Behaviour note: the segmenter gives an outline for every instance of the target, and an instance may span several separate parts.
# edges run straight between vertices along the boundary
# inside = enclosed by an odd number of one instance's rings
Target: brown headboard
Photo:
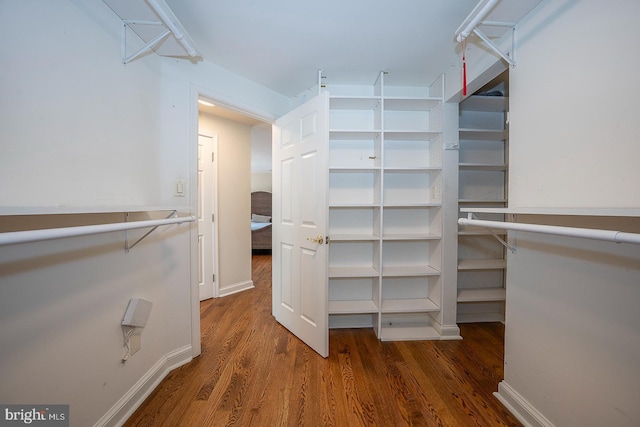
[[[261,215],[272,216],[272,194],[269,192],[261,191],[251,192],[251,213]]]

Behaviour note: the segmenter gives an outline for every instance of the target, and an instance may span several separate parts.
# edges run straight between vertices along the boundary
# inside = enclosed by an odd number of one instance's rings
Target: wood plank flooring
[[[521,425],[492,395],[503,375],[503,324],[467,324],[461,326],[464,339],[459,341],[380,342],[371,329],[330,330],[330,356],[324,360],[275,321],[271,315],[271,255],[253,255],[253,278],[257,288],[234,295],[201,302],[202,355],[190,363],[171,372],[130,418],[124,426],[346,426],[441,426],[445,427],[470,426],[492,427]]]

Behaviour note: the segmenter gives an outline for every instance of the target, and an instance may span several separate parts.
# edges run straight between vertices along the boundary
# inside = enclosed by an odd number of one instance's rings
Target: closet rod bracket
[[[133,243],[129,245],[127,230],[124,231],[125,235],[125,253],[128,253],[130,250],[158,228],[160,226],[158,225],[152,228],[148,231],[141,237]],[[164,218],[166,219],[172,218],[177,215],[177,211],[173,210],[169,215]],[[128,222],[129,213],[127,212],[125,215],[125,222]]]
[[[516,252],[516,248],[510,245],[496,233],[491,229],[487,227],[484,228],[497,240],[514,255]],[[479,219],[474,213],[470,212],[467,215],[467,219],[471,220],[475,220]]]

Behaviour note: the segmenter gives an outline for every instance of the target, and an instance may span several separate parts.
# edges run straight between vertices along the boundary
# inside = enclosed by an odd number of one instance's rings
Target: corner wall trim
[[[498,391],[493,394],[525,427],[553,427],[555,426],[525,399],[503,380],[498,385]]]
[[[168,374],[168,373],[192,360],[192,349],[191,345],[187,345],[166,354],[157,362],[135,383],[133,387],[122,396],[118,401],[103,417],[94,424],[94,427],[121,426],[133,413]]]

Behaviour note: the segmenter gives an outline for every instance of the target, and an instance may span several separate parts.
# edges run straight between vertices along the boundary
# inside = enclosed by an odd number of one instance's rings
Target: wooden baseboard
[[[510,386],[505,381],[501,381],[498,386],[498,391],[493,394],[525,427],[554,427],[554,425],[548,420],[535,408],[525,399]]]
[[[121,426],[142,403],[164,378],[173,370],[191,361],[192,359],[192,346],[188,345],[166,354],[151,367],[143,377],[139,379],[129,391],[99,420],[94,425],[94,427],[100,427]]]

